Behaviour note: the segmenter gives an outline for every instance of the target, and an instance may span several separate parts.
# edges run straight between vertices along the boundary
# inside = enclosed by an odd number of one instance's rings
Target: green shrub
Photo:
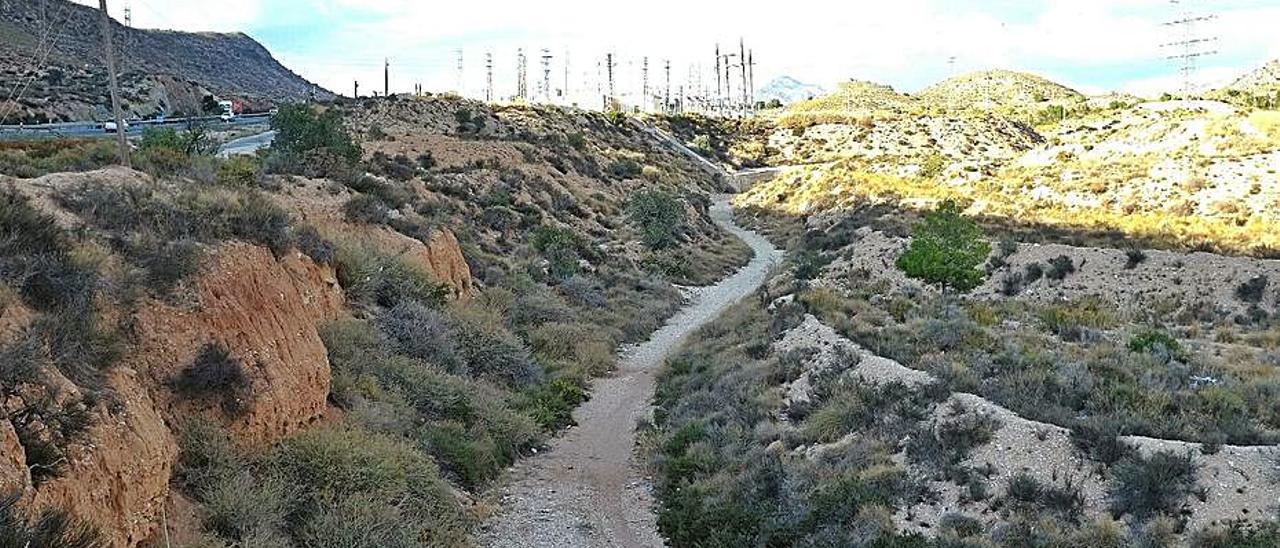
[[[1061,281],[1071,274],[1075,273],[1076,267],[1071,258],[1065,255],[1061,255],[1049,260],[1050,269],[1045,275],[1050,279],[1056,281]]]
[[[1125,269],[1131,270],[1135,269],[1147,260],[1147,255],[1141,248],[1131,248],[1126,251],[1126,262]]]
[[[452,328],[444,314],[413,300],[400,303],[378,315],[377,322],[381,332],[385,334],[396,352],[455,371],[462,365]]]
[[[0,174],[21,178],[33,178],[52,173],[89,171],[116,164],[119,160],[118,151],[114,142],[99,140],[50,139],[33,141],[16,141],[0,143]]]
[[[1166,332],[1158,329],[1145,329],[1132,335],[1127,345],[1128,350],[1135,353],[1154,355],[1160,357],[1185,362],[1189,359],[1189,355],[1178,340]]]
[[[261,161],[254,157],[242,155],[237,155],[224,160],[218,165],[217,180],[219,184],[236,187],[250,188],[260,186],[263,176],[263,167]]]
[[[336,251],[333,243],[323,236],[312,225],[300,225],[295,228],[294,233],[298,250],[309,257],[316,263],[322,265],[329,265],[333,263]]]
[[[502,327],[480,318],[456,318],[454,323],[459,355],[471,374],[517,387],[529,387],[541,382],[544,373],[543,368],[538,364],[520,339]]]
[[[1079,485],[1067,480],[1061,485],[1045,484],[1025,473],[1019,473],[1010,479],[1007,491],[1009,498],[1019,504],[1030,508],[1032,516],[1040,512],[1048,512],[1065,523],[1078,524],[1083,513],[1085,501]]]
[[[362,194],[353,197],[344,204],[342,209],[346,220],[353,223],[378,225],[385,224],[390,220],[390,210],[383,200],[375,196]]]
[[[277,132],[272,147],[273,152],[279,155],[278,165],[288,172],[301,171],[305,174],[340,177],[350,172],[352,166],[359,162],[361,151],[344,126],[341,116],[336,110],[330,109],[320,112],[307,105],[283,105],[272,119],[272,128]]]
[[[461,520],[459,509],[447,484],[440,479],[437,466],[426,456],[405,443],[386,437],[350,429],[319,428],[284,441],[272,453],[268,459],[270,470],[297,493],[289,519],[293,527],[306,526],[324,506],[351,496],[365,496],[370,500],[397,506],[408,519],[401,526],[418,533],[415,537],[429,536],[433,528],[445,529],[457,526]]]
[[[982,283],[984,275],[978,267],[985,261],[990,253],[990,244],[986,241],[980,228],[972,221],[963,217],[959,208],[953,201],[947,201],[940,205],[937,211],[926,216],[923,222],[914,229],[912,241],[907,250],[897,259],[897,266],[910,277],[921,279],[929,283],[964,291],[971,290]]]
[[[231,476],[243,467],[245,463],[233,445],[229,435],[225,430],[207,419],[195,418],[183,424],[178,439],[179,451],[178,460],[175,469],[175,477],[188,492],[198,493],[210,488],[219,482]]]
[[[582,237],[569,228],[544,225],[535,230],[530,237],[530,244],[548,263],[548,269],[551,276],[556,279],[563,280],[571,277],[579,272],[581,256],[580,252],[585,246]]]
[[[350,300],[370,305],[392,307],[402,302],[415,301],[431,305],[442,305],[449,294],[448,287],[434,279],[430,274],[398,257],[383,254],[370,244],[349,240],[337,246],[334,259],[339,281]]]
[[[632,196],[626,204],[626,209],[629,220],[640,230],[642,241],[651,249],[663,249],[673,247],[679,244],[684,234],[687,220],[685,207],[680,198],[668,192],[660,190],[649,190],[639,192]]]
[[[247,469],[239,469],[215,480],[196,494],[204,508],[203,527],[225,539],[242,542],[253,541],[261,542],[267,539],[287,542],[287,537],[284,533],[290,493],[287,487],[275,477],[257,478]]]
[[[1264,275],[1252,278],[1236,287],[1235,293],[1236,297],[1242,302],[1255,305],[1261,303],[1264,297],[1265,291],[1269,283],[1269,279]]]
[[[1145,521],[1158,514],[1177,517],[1181,504],[1196,488],[1196,473],[1198,466],[1194,463],[1190,454],[1180,455],[1170,451],[1162,451],[1149,456],[1135,455],[1121,462],[1113,469],[1114,481],[1108,493],[1111,511],[1116,517],[1129,513],[1139,520]]]

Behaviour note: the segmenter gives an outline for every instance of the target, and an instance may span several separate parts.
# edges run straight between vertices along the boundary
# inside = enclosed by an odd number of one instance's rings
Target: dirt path
[[[649,416],[656,372],[668,354],[695,330],[716,318],[728,307],[759,288],[783,254],[761,236],[734,225],[727,197],[720,197],[710,211],[715,222],[747,243],[756,255],[741,271],[712,287],[699,290],[692,303],[678,313],[647,342],[623,350],[618,372],[593,383],[593,397],[574,413],[578,426],[552,442],[549,451],[518,464],[508,485],[500,489],[502,509],[481,528],[478,541],[481,546],[522,548],[537,547],[573,548],[582,547],[655,547],[665,545],[657,530],[650,487],[634,454],[636,420]]]

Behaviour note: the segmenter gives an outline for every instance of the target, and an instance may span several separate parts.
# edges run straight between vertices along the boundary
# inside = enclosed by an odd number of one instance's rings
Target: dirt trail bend
[[[649,415],[656,373],[663,361],[689,334],[719,316],[725,309],[756,290],[784,255],[764,238],[733,223],[728,197],[720,197],[710,211],[715,222],[751,246],[756,256],[736,274],[711,287],[699,290],[689,305],[674,316],[646,342],[623,350],[617,373],[594,382],[591,399],[574,412],[578,426],[552,442],[548,451],[519,463],[511,475],[509,484],[501,488],[502,509],[481,528],[479,545],[500,548],[656,547],[665,545],[657,530],[651,491],[634,454],[636,420]]]

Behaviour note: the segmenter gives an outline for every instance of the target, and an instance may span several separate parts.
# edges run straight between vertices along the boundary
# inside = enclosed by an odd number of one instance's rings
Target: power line
[[[1216,14],[1201,15],[1191,12],[1190,0],[1169,0],[1174,6],[1182,8],[1178,18],[1162,24],[1167,27],[1180,29],[1181,32],[1177,40],[1162,45],[1162,47],[1174,49],[1177,53],[1167,56],[1166,59],[1179,62],[1179,70],[1183,79],[1183,92],[1188,98],[1196,92],[1196,78],[1199,59],[1218,54],[1216,50],[1209,49],[1207,45],[1218,42],[1218,37],[1197,34],[1196,25],[1217,19]]]
[[[61,18],[61,22],[55,31],[53,21],[49,19],[47,28],[37,46],[36,55],[33,59],[39,59],[33,66],[33,70],[26,80],[19,86],[17,82],[7,95],[4,113],[0,117],[0,124],[6,121],[8,116],[22,99],[30,85],[46,65],[51,54],[56,47],[62,31],[70,17],[62,18],[67,8],[65,3],[55,16],[55,20]],[[42,17],[47,16],[42,3]],[[46,41],[48,46],[44,48]]]

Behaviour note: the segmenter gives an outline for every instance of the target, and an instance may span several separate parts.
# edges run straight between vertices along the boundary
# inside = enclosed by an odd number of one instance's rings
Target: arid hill
[[[245,34],[190,33],[129,28],[112,21],[120,63],[122,95],[128,115],[145,117],[161,114],[197,113],[206,94],[243,101],[251,108],[265,108],[276,103],[334,96],[282,66],[263,46]],[[94,9],[63,0],[36,2],[21,0],[1,0],[0,9],[0,85],[7,94],[12,89],[24,90],[14,103],[6,104],[0,111],[13,110],[3,123],[103,120],[108,117],[110,107],[105,66],[102,55],[99,13]]]

